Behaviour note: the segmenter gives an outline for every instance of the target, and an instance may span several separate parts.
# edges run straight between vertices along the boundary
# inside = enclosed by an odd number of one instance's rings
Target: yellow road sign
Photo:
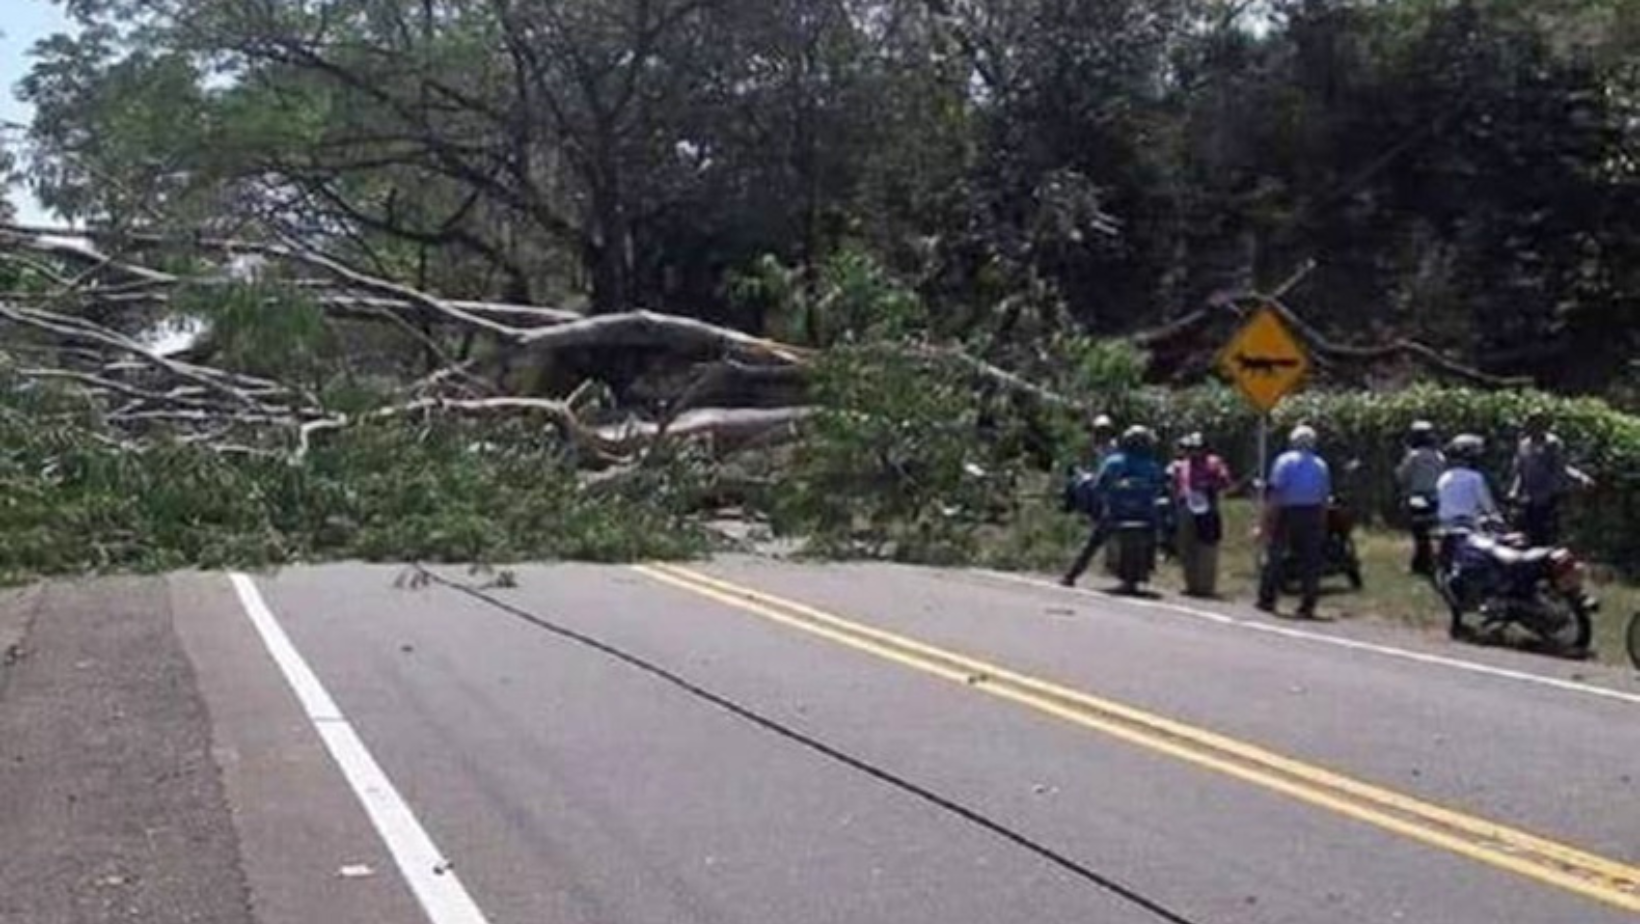
[[[1310,361],[1303,347],[1274,310],[1266,307],[1259,310],[1236,334],[1219,355],[1218,368],[1259,411],[1268,413],[1288,394],[1297,389],[1309,368]]]

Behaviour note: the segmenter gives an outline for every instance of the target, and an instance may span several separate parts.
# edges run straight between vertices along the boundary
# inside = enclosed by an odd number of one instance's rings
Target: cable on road
[[[1032,853],[1076,877],[1172,924],[1202,924],[1136,890],[982,813],[876,765],[846,753],[822,741],[697,684],[663,666],[517,606],[486,592],[483,588],[444,578],[417,563],[410,565],[423,581],[457,591],[534,627],[592,649],[666,683],[754,725],[928,803]]]

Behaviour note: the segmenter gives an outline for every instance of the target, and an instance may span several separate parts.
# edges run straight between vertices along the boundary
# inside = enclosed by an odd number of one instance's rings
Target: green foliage
[[[797,448],[775,501],[776,524],[784,530],[809,534],[827,552],[855,551],[918,561],[961,560],[973,552],[973,529],[1011,477],[1007,462],[990,457],[987,446],[975,440],[979,410],[965,381],[897,358],[887,344],[836,348],[822,361],[813,393],[825,409],[811,422],[806,440]]]
[[[782,293],[803,308],[820,307],[836,343],[817,360],[809,397],[823,410],[807,424],[805,436],[781,470],[782,481],[768,500],[777,529],[809,537],[812,550],[824,554],[881,556],[926,562],[970,562],[985,549],[985,539],[1020,515],[1021,488],[1033,471],[1071,460],[1061,449],[1073,445],[1086,422],[1070,411],[1026,399],[976,374],[973,367],[942,352],[923,350],[930,320],[923,301],[866,258],[847,253],[826,263],[813,294],[800,294],[782,284],[792,274],[771,261],[756,280],[746,280],[742,294],[762,297]],[[1118,406],[1142,379],[1146,357],[1126,344],[1055,334],[1038,350],[1015,357],[1030,375],[1040,371],[1047,387]],[[1042,546],[1058,527],[1047,527],[1036,546]]]
[[[927,310],[918,295],[898,283],[880,262],[859,248],[848,247],[827,258],[816,269],[813,284],[805,284],[803,268],[784,266],[770,254],[758,259],[749,271],[732,275],[729,284],[731,295],[742,309],[757,313],[763,321],[759,326],[777,339],[821,348],[838,343],[896,339],[927,328]]]
[[[326,358],[335,358],[339,345],[327,323],[325,313],[310,297],[281,286],[242,282],[227,285],[213,284],[182,287],[172,298],[172,309],[182,317],[203,320],[222,361],[253,375],[278,377],[313,382],[318,376]]]
[[[37,107],[30,134],[34,149],[30,165],[31,185],[45,205],[68,217],[114,223],[149,222],[167,212],[180,219],[199,204],[191,201],[208,150],[203,143],[206,117],[202,76],[189,56],[173,48],[127,45],[113,26],[96,23],[73,36],[57,35],[42,41],[35,51],[39,61],[20,87],[21,94]]]
[[[639,474],[640,486],[603,492],[583,487],[555,441],[522,425],[484,426],[441,421],[361,427],[326,436],[301,466],[273,457],[220,455],[194,446],[161,444],[142,453],[120,452],[90,437],[92,420],[72,403],[45,393],[19,394],[11,383],[0,412],[0,580],[9,582],[42,575],[103,571],[270,565],[341,558],[477,562],[564,558],[609,561],[686,556],[704,549],[703,535],[686,517],[693,499],[688,483],[662,465]]]

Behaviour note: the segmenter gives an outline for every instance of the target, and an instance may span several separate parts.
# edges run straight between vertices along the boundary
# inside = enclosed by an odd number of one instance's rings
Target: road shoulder
[[[0,708],[0,888],[0,918],[38,924],[161,921],[249,924],[253,918],[234,833],[210,750],[209,722],[190,665],[173,632],[162,578],[124,578],[54,583],[21,594],[35,613],[25,637],[16,633],[20,618],[12,606],[6,620],[12,638],[26,653],[7,672]]]
[[[377,834],[251,625],[225,574],[175,574],[168,580],[179,638],[197,670],[200,688],[208,704],[214,754],[239,840],[259,924],[304,924],[311,921],[422,921],[422,913]]]

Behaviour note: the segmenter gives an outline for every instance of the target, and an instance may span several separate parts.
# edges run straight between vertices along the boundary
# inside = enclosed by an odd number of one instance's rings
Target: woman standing
[[[1178,440],[1179,456],[1169,467],[1169,484],[1177,516],[1178,553],[1184,574],[1187,595],[1211,598],[1216,592],[1219,546],[1223,531],[1219,497],[1233,483],[1228,467],[1220,457],[1207,451],[1202,433],[1193,432]]]

